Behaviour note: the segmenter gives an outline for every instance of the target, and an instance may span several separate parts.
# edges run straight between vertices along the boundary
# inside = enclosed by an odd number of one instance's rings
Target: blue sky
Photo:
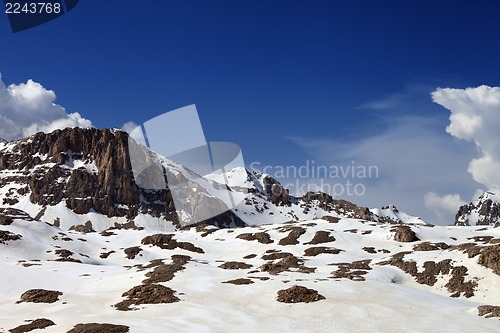
[[[366,205],[383,205],[393,190],[393,201],[412,213],[432,217],[424,209],[421,191],[460,194],[465,201],[470,201],[474,191],[485,186],[473,181],[466,165],[476,152],[475,145],[445,133],[450,112],[432,101],[431,94],[438,87],[464,88],[482,85],[500,86],[500,21],[498,17],[500,5],[497,1],[246,1],[83,0],[75,9],[58,19],[36,28],[12,34],[6,15],[0,14],[0,72],[6,85],[34,80],[57,94],[56,103],[65,107],[68,113],[78,112],[98,127],[121,127],[127,120],[140,123],[169,110],[196,103],[208,141],[231,141],[241,145],[246,162],[258,161],[264,165],[300,165],[311,159],[327,165],[350,163],[353,159],[360,163],[381,165],[381,174],[390,184],[393,173],[416,174],[408,165],[392,166],[380,162],[387,159],[383,146],[371,147],[366,143],[379,141],[380,145],[401,142],[393,159],[411,161],[407,154],[432,148],[437,152],[421,157],[432,162],[418,167],[422,177],[438,172],[439,185],[424,184],[417,197],[402,197],[403,189],[421,184],[402,181],[399,186],[386,184],[387,197],[379,194],[382,178],[368,183],[371,194],[352,200]],[[460,163],[454,172],[449,172],[449,162]],[[421,138],[431,138],[423,145]]]

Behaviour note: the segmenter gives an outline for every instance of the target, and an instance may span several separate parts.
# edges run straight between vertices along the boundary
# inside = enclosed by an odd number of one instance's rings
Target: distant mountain
[[[184,179],[192,190],[185,192],[186,201],[195,204],[176,207],[169,188],[157,189],[145,189],[137,185],[132,168],[128,133],[111,129],[96,129],[69,128],[49,133],[38,133],[22,140],[5,143],[0,148],[0,207],[8,207],[23,210],[34,218],[42,220],[65,229],[89,223],[98,231],[117,225],[151,228],[157,230],[173,230],[190,225],[192,220],[199,224],[196,218],[202,207],[215,207],[224,212],[200,222],[221,227],[228,227],[308,220],[325,216],[356,218],[376,222],[405,223],[423,223],[420,219],[401,213],[394,207],[389,209],[371,210],[343,200],[337,200],[324,193],[308,193],[300,197],[294,197],[275,179],[269,175],[249,171],[243,168],[236,168],[223,174],[203,177],[178,164],[150,151],[147,158],[152,159],[162,178]],[[232,207],[220,189],[229,190],[232,196],[238,199],[239,205]]]
[[[369,210],[378,217],[378,222],[394,223],[417,224],[426,224],[426,222],[419,217],[414,216],[398,210],[395,205],[389,205],[379,209],[375,208]]]
[[[455,225],[460,225],[464,226],[471,225],[500,225],[500,193],[489,191],[487,191],[474,201],[469,204],[461,206],[455,218]]]

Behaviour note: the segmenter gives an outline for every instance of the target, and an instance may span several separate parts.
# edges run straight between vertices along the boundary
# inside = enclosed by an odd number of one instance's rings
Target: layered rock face
[[[173,221],[176,219],[175,209],[167,189],[153,191],[140,189],[134,182],[128,149],[128,135],[124,132],[107,129],[100,130],[96,129],[69,128],[62,130],[57,130],[49,134],[41,133],[15,143],[0,151],[0,171],[10,171],[8,176],[2,176],[2,185],[13,182],[20,185],[16,194],[29,193],[30,202],[41,206],[56,205],[64,201],[67,207],[78,214],[86,214],[92,210],[112,218],[118,216],[132,218],[140,212],[158,217],[162,216]],[[15,195],[6,195],[2,204],[15,203]]]

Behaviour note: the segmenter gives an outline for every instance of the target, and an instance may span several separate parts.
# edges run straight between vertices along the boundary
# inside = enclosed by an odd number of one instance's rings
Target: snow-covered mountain
[[[138,187],[130,160],[128,135],[122,131],[72,128],[47,134],[41,133],[19,141],[0,143],[0,271],[4,283],[0,284],[0,333],[39,331],[50,333],[117,332],[230,332],[234,331],[297,332],[498,332],[500,313],[500,227],[468,226],[433,226],[392,206],[370,209],[320,193],[310,193],[295,198],[271,176],[237,168],[218,174],[200,177],[187,168],[152,152],[147,153],[153,168],[145,171],[185,184],[189,191],[181,186],[152,189]],[[188,222],[198,214],[197,206],[231,207],[223,213],[192,225]],[[171,193],[180,190],[191,205],[175,206]],[[229,190],[233,206],[224,196]],[[485,216],[494,216],[490,208]]]
[[[398,210],[395,205],[390,205],[377,209],[379,208],[370,209],[371,212],[378,217],[377,221],[380,222],[393,223],[416,224],[427,224],[419,217],[414,216]]]
[[[162,178],[179,179],[185,180],[193,190],[185,192],[186,201],[194,204],[176,207],[169,188],[145,189],[137,185],[130,160],[128,134],[119,130],[68,128],[47,134],[39,133],[22,140],[0,144],[0,206],[20,209],[32,216],[66,230],[77,225],[91,223],[94,230],[101,231],[116,225],[124,225],[149,228],[157,230],[170,230],[190,225],[189,221],[200,211],[199,206],[217,207],[222,213],[203,222],[223,227],[302,221],[326,216],[359,218],[364,220],[399,223],[422,223],[394,209],[370,210],[342,200],[336,200],[324,193],[308,193],[301,197],[293,197],[270,175],[251,172],[243,168],[236,168],[225,173],[202,178],[186,168],[148,150],[148,158],[153,159]],[[230,194],[239,204],[231,207],[222,189],[229,187]]]
[[[497,192],[487,191],[474,201],[467,205],[460,206],[458,213],[456,215],[455,224],[464,226],[469,225],[500,225],[500,193]]]

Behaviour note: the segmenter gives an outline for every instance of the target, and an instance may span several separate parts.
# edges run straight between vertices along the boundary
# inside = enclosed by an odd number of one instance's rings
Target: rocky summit
[[[300,197],[292,196],[274,177],[240,168],[229,170],[223,175],[196,176],[188,169],[153,152],[147,152],[159,173],[166,179],[184,180],[195,191],[186,192],[186,201],[195,202],[194,206],[176,206],[171,193],[182,188],[144,189],[136,181],[130,160],[128,134],[122,131],[72,128],[46,134],[39,133],[22,140],[0,143],[0,269],[4,283],[0,284],[0,332],[132,332],[255,332],[442,332],[498,332],[500,325],[500,228],[498,224],[498,197],[490,191],[477,201],[460,209],[455,226],[433,226],[390,205],[372,210],[322,193],[308,193]],[[207,202],[228,206],[227,211],[194,224],[182,224],[196,213],[196,207]],[[235,202],[231,207],[221,194],[220,189],[229,190]]]
[[[471,203],[460,207],[455,219],[455,224],[464,226],[471,225],[500,225],[500,193],[491,191],[487,191],[478,198],[478,199]]]

